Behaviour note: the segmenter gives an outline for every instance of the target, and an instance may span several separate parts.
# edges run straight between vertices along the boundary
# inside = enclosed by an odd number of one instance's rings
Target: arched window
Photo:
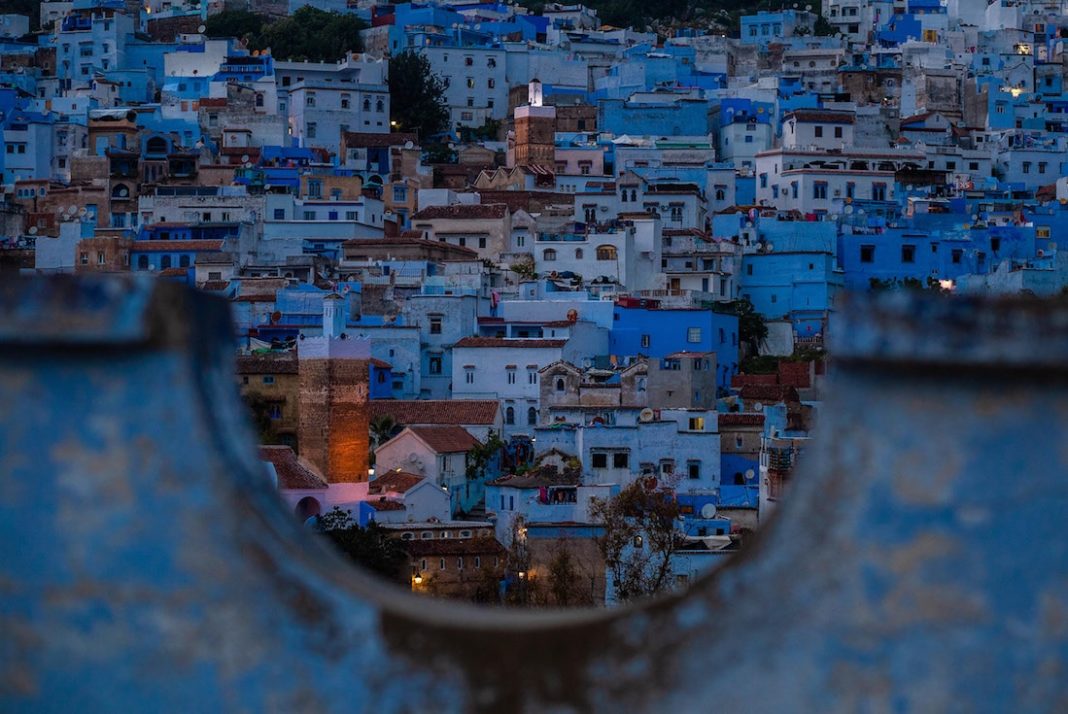
[[[310,496],[307,496],[299,500],[295,508],[295,513],[300,520],[304,521],[313,516],[319,515],[321,511],[321,505],[318,500]]]
[[[614,246],[607,245],[605,246],[599,246],[596,252],[597,260],[606,261],[615,260],[617,256],[617,252]]]
[[[124,199],[128,198],[130,194],[129,188],[124,184],[119,183],[114,186],[112,190],[112,198]]]
[[[189,267],[190,263],[190,259],[189,255],[181,255],[179,259],[179,267]]]
[[[172,260],[170,255],[162,255],[160,262],[160,269],[164,270],[168,269],[172,267]]]
[[[382,99],[378,99],[376,103],[376,112],[380,113],[384,111],[384,103]]]
[[[583,259],[583,255],[584,255],[583,251],[581,248],[577,248],[576,250],[575,248],[575,259],[579,260]]]
[[[636,202],[637,200],[636,190],[632,188],[630,195],[630,201],[632,202]]]
[[[561,393],[565,391],[565,381],[561,378],[557,378],[555,385],[555,388],[557,392]]]
[[[725,201],[725,191],[722,189],[716,189],[715,194],[715,201]]]
[[[543,261],[555,261],[557,258],[556,249],[546,249],[543,253]]]
[[[514,407],[510,406],[506,408],[505,415],[505,423],[509,425],[515,425],[515,412]]]
[[[529,407],[527,414],[527,421],[528,425],[537,425],[537,411],[535,407]]]
[[[370,101],[370,100],[365,98],[363,101],[363,110],[366,111],[370,111],[371,106]]]
[[[256,107],[264,107],[264,97],[262,93],[256,93]]]
[[[646,380],[644,377],[637,380],[637,389],[640,393],[646,391]]]

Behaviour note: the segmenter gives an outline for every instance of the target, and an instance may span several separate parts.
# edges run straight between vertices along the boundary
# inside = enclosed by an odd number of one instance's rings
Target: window
[[[687,342],[696,344],[701,342],[702,336],[701,328],[697,327],[691,327],[687,329]]]
[[[902,263],[908,263],[910,264],[915,262],[915,257],[916,247],[913,245],[902,245],[901,250],[901,257]]]
[[[823,127],[818,125],[814,127],[814,133],[815,137],[820,138],[823,136]]]
[[[106,261],[105,258],[105,253],[102,251],[97,251],[97,265],[104,265]]]
[[[429,315],[429,330],[430,334],[442,334],[443,315]]]
[[[556,260],[557,255],[555,249],[546,249],[543,253],[543,261],[551,262]]]
[[[640,345],[642,348],[646,348],[650,347],[651,341],[651,335],[647,334],[642,334],[640,338]]]
[[[263,375],[262,380],[263,384],[268,385],[273,385],[275,382],[275,375]]]
[[[582,249],[581,248],[577,248],[576,250],[575,248],[575,260],[579,260],[583,259],[584,254]]]
[[[428,360],[429,374],[432,375],[442,375],[442,357],[439,353],[438,355],[431,355]]]
[[[846,182],[846,197],[851,199],[855,197],[856,186],[855,182]]]
[[[872,200],[879,201],[887,201],[887,186],[883,183],[874,183],[872,187]]]
[[[307,92],[305,99],[305,105],[308,107],[316,107],[316,96],[314,92]]]
[[[88,265],[89,261],[88,252],[80,252],[80,263],[83,265]]]
[[[537,383],[537,373],[536,368],[528,368],[528,384],[533,385]]]
[[[604,452],[596,452],[591,454],[591,467],[595,469],[600,469],[607,468],[608,458],[608,454]]]
[[[475,373],[473,367],[465,368],[465,384],[473,384],[475,380]]]
[[[308,180],[308,197],[317,199],[322,197],[322,187],[321,180]]]
[[[306,124],[306,134],[307,138],[316,138],[317,130],[317,126],[315,122],[310,122]]]
[[[341,94],[340,105],[342,109],[346,109],[350,108],[350,94]]]
[[[596,258],[600,261],[609,261],[616,260],[617,254],[615,246],[599,246],[596,251]]]
[[[537,424],[537,409],[532,406],[528,408],[527,415],[527,424],[533,426]]]
[[[480,556],[475,556],[474,560],[474,564],[476,569],[481,567],[481,561]]]
[[[963,253],[962,249],[953,249],[951,255],[951,259],[953,264],[960,264],[962,261],[962,257]]]
[[[834,134],[835,138],[843,138],[843,128],[839,126],[834,128]]]
[[[700,472],[701,464],[700,460],[689,460],[687,463],[687,474],[689,479],[701,479],[701,474]]]
[[[444,558],[440,558],[439,561],[439,570],[443,570],[442,571],[446,569],[446,559]]]
[[[704,431],[704,417],[690,417],[688,421],[689,431]]]
[[[613,468],[629,468],[629,453],[625,452],[617,452],[613,454]]]
[[[511,385],[516,383],[516,371],[513,367],[507,370],[507,383]]]
[[[990,245],[991,251],[997,253],[1000,249],[1001,245],[1001,241],[1000,237],[992,237],[990,240]]]
[[[860,263],[873,263],[874,261],[875,245],[860,245]]]
[[[505,411],[505,424],[510,425],[515,425],[515,410],[513,406],[508,406]]]
[[[563,378],[557,378],[555,382],[555,391],[562,394],[565,390],[565,382]]]
[[[818,200],[827,198],[828,184],[825,182],[814,182],[814,192],[813,197]]]
[[[393,202],[407,202],[407,185],[393,185]]]

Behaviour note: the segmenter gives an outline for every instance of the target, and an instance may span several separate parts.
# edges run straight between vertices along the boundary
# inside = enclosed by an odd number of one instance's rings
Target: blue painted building
[[[729,386],[730,376],[738,372],[739,351],[738,320],[736,316],[717,313],[705,308],[685,308],[633,307],[617,303],[613,312],[613,325],[610,334],[610,354],[619,358],[641,355],[661,359],[678,352],[715,352],[717,357],[717,385],[724,388]]]
[[[620,135],[675,136],[701,136],[709,133],[708,109],[710,103],[704,100],[684,99],[660,103],[630,102],[619,99],[604,99],[598,103],[598,127],[599,131]]]

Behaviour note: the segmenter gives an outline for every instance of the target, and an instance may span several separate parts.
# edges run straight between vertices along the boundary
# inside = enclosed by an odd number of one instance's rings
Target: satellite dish
[[[67,212],[71,214],[72,214],[78,211],[78,207],[75,205],[71,205],[70,207],[69,205]]]
[[[39,232],[37,226],[31,226],[28,231],[30,235],[35,235]]]
[[[644,423],[651,422],[654,418],[655,414],[653,410],[649,407],[642,409],[639,415],[639,420]]]
[[[404,144],[404,148],[406,149],[410,149],[414,148],[414,144],[415,143],[410,140],[406,140]]]
[[[753,407],[755,412],[760,412],[763,410],[763,406],[761,402],[756,402]]]
[[[250,156],[247,154],[243,154],[241,157],[240,161],[243,163],[248,164],[250,161]]]
[[[206,30],[206,26],[202,24],[198,26],[198,33],[203,34]]]
[[[770,253],[771,252],[773,252],[774,248],[774,244],[770,243],[768,243],[766,247],[766,251]]]
[[[706,503],[701,509],[700,514],[703,519],[711,519],[715,517],[717,512],[716,506],[711,503]]]
[[[749,480],[753,480],[755,476],[755,473],[753,469],[747,469],[744,475],[746,480],[749,481]]]
[[[277,324],[280,320],[282,316],[282,312],[276,311],[271,314],[270,318],[272,324]]]

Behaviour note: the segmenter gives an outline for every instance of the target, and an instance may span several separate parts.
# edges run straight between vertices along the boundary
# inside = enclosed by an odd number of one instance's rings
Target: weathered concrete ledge
[[[838,327],[844,338],[820,429],[830,438],[806,454],[789,500],[751,548],[680,595],[614,612],[514,613],[417,598],[354,571],[292,521],[263,477],[234,383],[226,306],[218,300],[152,281],[54,279],[11,282],[0,288],[0,405],[0,707],[5,711],[530,711],[1042,711],[1068,709],[1068,386],[1047,376],[1060,370],[1066,352],[1063,308],[1028,302],[988,304],[893,297],[870,305],[853,305]],[[878,360],[885,364],[1026,366],[1006,391],[994,371],[949,373],[931,381],[920,372],[857,368]]]

